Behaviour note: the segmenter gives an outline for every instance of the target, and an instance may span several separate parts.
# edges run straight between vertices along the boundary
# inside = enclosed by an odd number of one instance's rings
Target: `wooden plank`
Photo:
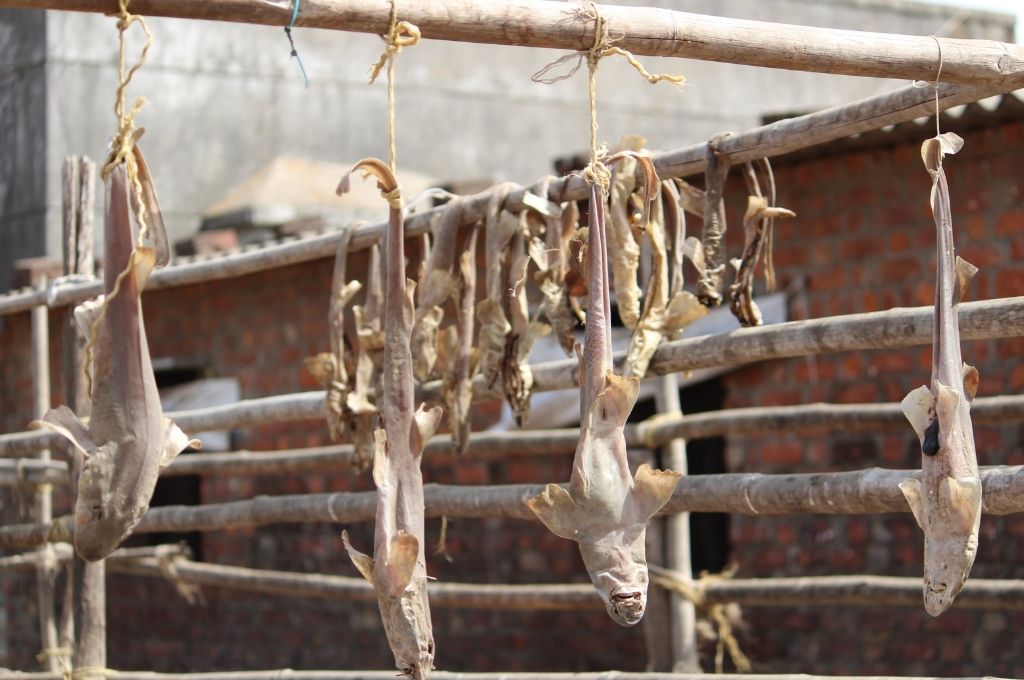
[[[944,82],[967,84],[989,83],[1012,88],[1024,85],[1024,47],[987,40],[973,40],[854,31],[717,17],[656,8],[617,6],[603,3],[597,6],[617,47],[640,55],[674,57],[823,73],[917,80],[935,80],[940,65]],[[511,0],[499,3],[474,0],[403,0],[399,18],[417,25],[424,39],[588,51],[595,42],[595,19],[580,17],[578,9],[553,0]],[[132,0],[132,12],[145,15],[281,26],[289,24],[292,10],[289,3],[270,3],[260,0]],[[386,35],[390,22],[389,4],[362,0],[303,0],[296,26]],[[1,7],[56,9],[109,13],[115,8],[109,0],[0,0]]]

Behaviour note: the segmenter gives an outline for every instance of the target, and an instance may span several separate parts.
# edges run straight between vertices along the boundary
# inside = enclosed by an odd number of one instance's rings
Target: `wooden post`
[[[58,672],[62,670],[61,666],[63,650],[59,648],[54,603],[55,580],[57,566],[52,544],[46,543],[40,547],[40,558],[36,565],[37,603],[39,611],[40,637],[40,653],[38,657],[41,666],[45,671]],[[49,410],[51,400],[49,354],[49,310],[45,307],[35,307],[31,313],[34,417],[40,418]],[[50,484],[40,484],[36,490],[33,516],[36,521],[47,523],[52,520],[52,501]],[[37,451],[37,459],[48,463],[51,457],[49,447]],[[45,276],[32,282],[34,286],[45,287]]]
[[[106,659],[105,594],[105,565],[103,561],[88,563],[76,556],[72,560],[72,578],[68,581],[73,593],[73,628],[79,634],[74,651],[75,680],[101,679],[105,677]],[[65,275],[93,275],[92,247],[94,194],[96,166],[89,158],[72,156],[65,159],[64,172],[64,213]],[[73,316],[73,308],[66,309],[64,333],[64,376],[65,402],[80,416],[88,415],[91,405],[82,376],[84,339],[79,332]],[[78,473],[72,464],[73,495]],[[66,631],[71,623],[61,627]]]
[[[670,596],[669,619],[672,665],[672,672],[700,672],[696,634],[696,615],[694,605],[674,591]],[[665,518],[665,550],[666,566],[680,574],[684,579],[692,580],[690,546],[689,513],[679,513]],[[657,377],[655,399],[656,411],[660,414],[682,415],[678,389],[678,378],[675,373]],[[662,467],[687,474],[686,444],[684,439],[676,438],[661,447],[661,459]]]

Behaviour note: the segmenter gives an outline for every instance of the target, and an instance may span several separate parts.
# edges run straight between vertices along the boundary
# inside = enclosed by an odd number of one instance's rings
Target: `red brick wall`
[[[776,264],[781,288],[806,277],[805,294],[791,297],[790,319],[932,303],[934,230],[927,204],[929,180],[919,161],[916,141],[776,165],[781,204],[798,212],[798,219],[777,223]],[[116,668],[170,671],[273,668],[391,668],[376,606],[206,590],[207,605],[189,608],[164,581],[117,576],[108,587],[109,664]],[[1024,675],[1024,644],[1016,634],[1024,615],[953,611],[934,621],[922,609],[747,608],[740,638],[759,672]],[[326,312],[331,263],[327,260],[216,283],[148,293],[144,302],[152,356],[206,361],[211,377],[238,376],[243,398],[318,388],[301,367],[301,358],[326,349]],[[621,629],[600,611],[574,614],[434,610],[439,668],[455,670],[641,670],[646,660],[641,629]],[[919,576],[923,540],[909,515],[877,516],[733,517],[730,536],[741,576],[868,573]],[[1015,261],[1024,249],[1020,121],[964,133],[967,147],[947,162],[959,251],[982,269],[969,292],[971,299],[1021,294],[1024,276]],[[734,372],[725,378],[729,407],[812,402],[895,401],[928,378],[929,349],[854,353],[769,362]],[[444,581],[520,582],[587,580],[574,545],[550,535],[538,523],[460,519],[449,524],[448,547],[453,563],[431,556],[428,571]],[[730,470],[771,472],[855,469],[873,465],[907,468],[920,464],[910,427],[882,436],[850,432],[808,437],[729,437],[727,453]],[[340,525],[285,526],[204,534],[203,558],[212,562],[355,576],[339,542]],[[0,328],[0,422],[6,430],[22,429],[29,417],[28,315],[5,317]],[[437,460],[425,466],[426,481],[481,484],[551,481],[568,477],[568,457],[490,462]],[[204,503],[269,494],[370,489],[369,475],[341,472],[293,478],[208,478],[201,483]],[[1018,577],[1024,518],[984,518],[975,577]],[[965,342],[964,357],[982,370],[981,395],[1016,393],[1024,379],[1017,359],[1023,341]],[[38,646],[30,577],[5,575],[11,667],[31,669]],[[309,421],[239,430],[236,446],[257,450],[326,444],[324,423]],[[1019,428],[976,428],[981,464],[1020,464]],[[740,181],[732,177],[731,253],[739,249]],[[370,526],[349,527],[358,547],[371,548]],[[438,521],[429,521],[429,541],[438,535]]]

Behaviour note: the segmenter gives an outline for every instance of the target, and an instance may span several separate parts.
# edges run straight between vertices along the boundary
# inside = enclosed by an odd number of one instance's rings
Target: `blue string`
[[[303,77],[307,90],[310,86],[310,81],[300,56],[297,51],[291,32],[297,20],[300,8],[301,0],[293,0],[293,10],[290,22],[284,29],[291,47],[290,55],[296,59],[298,66]]]

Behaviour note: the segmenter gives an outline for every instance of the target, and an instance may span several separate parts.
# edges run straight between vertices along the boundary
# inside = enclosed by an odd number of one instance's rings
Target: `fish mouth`
[[[642,619],[645,608],[645,598],[643,592],[634,588],[621,588],[611,594],[607,608],[611,617],[621,626],[634,626]]]
[[[924,603],[927,613],[936,618],[950,608],[961,587],[953,588],[948,587],[945,583],[926,583],[924,589]]]

